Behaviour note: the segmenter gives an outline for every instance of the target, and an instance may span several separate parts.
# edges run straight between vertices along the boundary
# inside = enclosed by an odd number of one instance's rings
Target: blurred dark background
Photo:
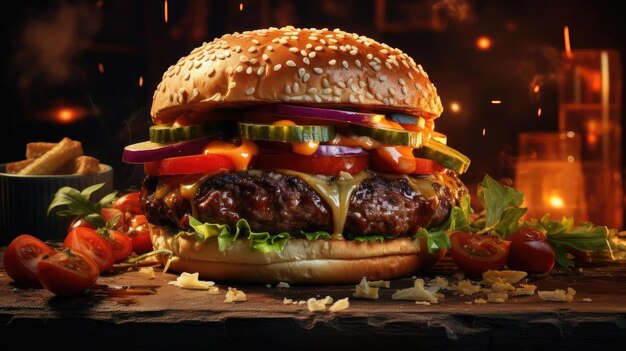
[[[59,141],[64,135],[83,142],[85,153],[115,167],[115,189],[138,186],[142,178],[142,168],[121,163],[121,151],[126,144],[146,140],[152,94],[166,68],[204,42],[226,33],[272,26],[329,27],[359,33],[400,48],[422,64],[439,90],[446,111],[437,123],[437,130],[448,135],[450,145],[468,154],[474,163],[463,180],[476,183],[486,172],[498,177],[512,177],[518,132],[529,130],[558,130],[558,95],[556,77],[563,49],[563,27],[570,26],[572,48],[615,48],[626,58],[626,24],[618,1],[548,1],[396,0],[328,0],[306,1],[284,0],[222,1],[204,0],[174,1],[134,0],[16,2],[2,11],[2,38],[5,48],[2,58],[3,119],[8,122],[0,131],[4,146],[0,163],[24,159],[24,145],[31,141]]]

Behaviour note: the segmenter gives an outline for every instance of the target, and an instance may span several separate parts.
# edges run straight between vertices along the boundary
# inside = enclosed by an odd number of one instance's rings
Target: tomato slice
[[[142,213],[140,205],[139,196],[139,192],[130,192],[120,197],[113,203],[111,207],[119,210],[125,213],[129,213],[132,215],[137,215]]]
[[[98,234],[95,230],[85,227],[79,227],[74,229],[67,235],[63,245],[64,248],[69,248],[77,252],[87,255],[95,261],[100,272],[105,272],[111,269],[114,262],[114,258],[111,247],[108,241]]]
[[[511,247],[510,254],[507,261],[507,265],[510,269],[526,271],[530,273],[543,273],[551,271],[555,264],[555,251],[549,243],[545,234],[538,229],[527,227],[522,227],[516,232],[507,237],[511,242]]]
[[[211,174],[217,174],[229,171],[233,171],[235,167],[234,163],[227,157],[215,154],[200,154],[194,155],[168,158],[158,161],[144,163],[144,170],[147,175],[155,176],[166,175],[191,174],[198,174],[202,173]]]
[[[149,233],[147,222],[145,215],[137,215],[131,219],[130,224],[130,228],[129,235],[131,239],[132,243],[132,249],[136,254],[141,254],[152,251],[153,247]]]
[[[126,234],[119,231],[113,230],[107,230],[105,235],[108,241],[111,246],[114,262],[118,262],[124,260],[129,257],[133,250],[131,238]]]
[[[260,154],[258,156],[255,168],[268,170],[283,169],[287,169],[305,173],[332,175],[336,175],[343,171],[352,174],[358,173],[368,168],[369,164],[369,155],[355,156],[306,156],[289,153],[278,153],[274,154],[270,153],[268,154]]]
[[[52,253],[53,249],[36,237],[26,234],[22,234],[14,239],[9,245],[6,250],[3,258],[3,262],[6,273],[15,281],[19,283],[39,283],[36,274],[37,264],[45,257]]]
[[[38,263],[36,274],[38,279],[46,289],[58,295],[77,295],[94,286],[99,274],[98,266],[88,255],[68,250],[58,252],[52,256],[42,260]]]
[[[411,174],[425,175],[429,175],[444,171],[445,167],[441,166],[440,164],[433,160],[422,158],[414,158],[415,162],[415,169]],[[372,152],[370,156],[371,158],[371,165],[372,169],[385,173],[389,173],[406,174],[397,164],[390,162],[379,156],[377,152]]]
[[[451,255],[455,263],[462,271],[471,276],[478,276],[488,270],[497,270],[502,269],[505,265],[509,254],[510,246],[510,242],[488,234],[477,234],[466,232],[456,232],[451,234],[450,238],[451,242]]]

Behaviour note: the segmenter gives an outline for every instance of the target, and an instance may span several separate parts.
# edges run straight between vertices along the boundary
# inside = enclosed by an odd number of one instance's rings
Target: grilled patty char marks
[[[240,218],[246,219],[253,231],[276,233],[284,232],[324,230],[332,233],[333,219],[331,208],[319,194],[299,177],[273,172],[260,171],[253,174],[247,172],[225,173],[206,178],[199,186],[195,196],[198,219],[203,222],[226,224],[233,227]],[[442,183],[434,176],[422,177],[432,183],[435,197],[429,199],[409,186],[406,179],[393,179],[378,175],[364,180],[351,196],[344,232],[346,238],[377,234],[393,237],[413,235],[420,227],[434,227],[446,219],[451,209],[468,190],[454,173],[449,172],[438,176],[446,178]],[[147,176],[144,181],[141,192],[141,202],[149,222],[154,224],[171,226],[187,229],[186,215],[192,214],[190,202],[183,198],[178,187],[173,187],[164,197],[155,196],[160,178]]]

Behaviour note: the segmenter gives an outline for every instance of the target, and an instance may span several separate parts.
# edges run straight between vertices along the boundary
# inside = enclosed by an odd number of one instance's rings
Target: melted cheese
[[[281,173],[295,176],[303,180],[321,196],[331,208],[333,216],[333,239],[343,239],[342,235],[346,220],[351,196],[354,190],[358,188],[362,181],[373,176],[373,173],[364,171],[352,176],[350,179],[334,178],[327,176],[312,175],[290,170],[280,170]]]
[[[302,143],[294,142],[290,142],[292,152],[298,154],[309,156],[315,153],[318,148],[320,143],[316,141],[309,141],[305,142],[300,142]],[[296,126],[296,123],[290,120],[281,120],[276,122],[272,123],[272,125],[277,126]]]
[[[217,154],[228,158],[232,160],[235,166],[236,171],[246,171],[253,156],[258,155],[258,148],[255,143],[249,140],[243,140],[241,145],[237,146],[227,142],[221,141],[212,141],[206,145],[203,151],[204,154]]]
[[[380,174],[389,179],[405,179],[410,187],[416,192],[422,194],[426,199],[431,200],[437,200],[436,192],[432,184],[433,181],[430,175],[429,177],[418,178],[405,174]]]

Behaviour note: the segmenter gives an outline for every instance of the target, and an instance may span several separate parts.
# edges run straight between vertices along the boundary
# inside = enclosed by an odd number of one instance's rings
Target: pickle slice
[[[416,148],[421,147],[423,140],[423,133],[419,132],[382,128],[370,127],[362,125],[351,125],[350,127],[355,135],[366,136],[385,144],[391,145],[408,146]]]
[[[456,150],[433,139],[429,140],[425,141],[421,148],[415,149],[413,153],[417,157],[430,159],[436,161],[443,166],[454,171],[459,174],[466,173],[471,161],[468,157]]]
[[[210,123],[208,124],[198,124],[178,127],[174,127],[170,124],[161,124],[150,127],[149,134],[149,138],[151,142],[160,143],[167,143],[191,140],[207,136],[218,134],[224,134],[224,131],[228,129],[227,123]]]
[[[245,139],[256,140],[262,140],[284,142],[307,142],[311,141],[324,142],[333,140],[335,136],[335,132],[333,126],[313,125],[297,125],[293,126],[285,125],[271,125],[261,124],[239,123],[239,128],[240,136]]]

